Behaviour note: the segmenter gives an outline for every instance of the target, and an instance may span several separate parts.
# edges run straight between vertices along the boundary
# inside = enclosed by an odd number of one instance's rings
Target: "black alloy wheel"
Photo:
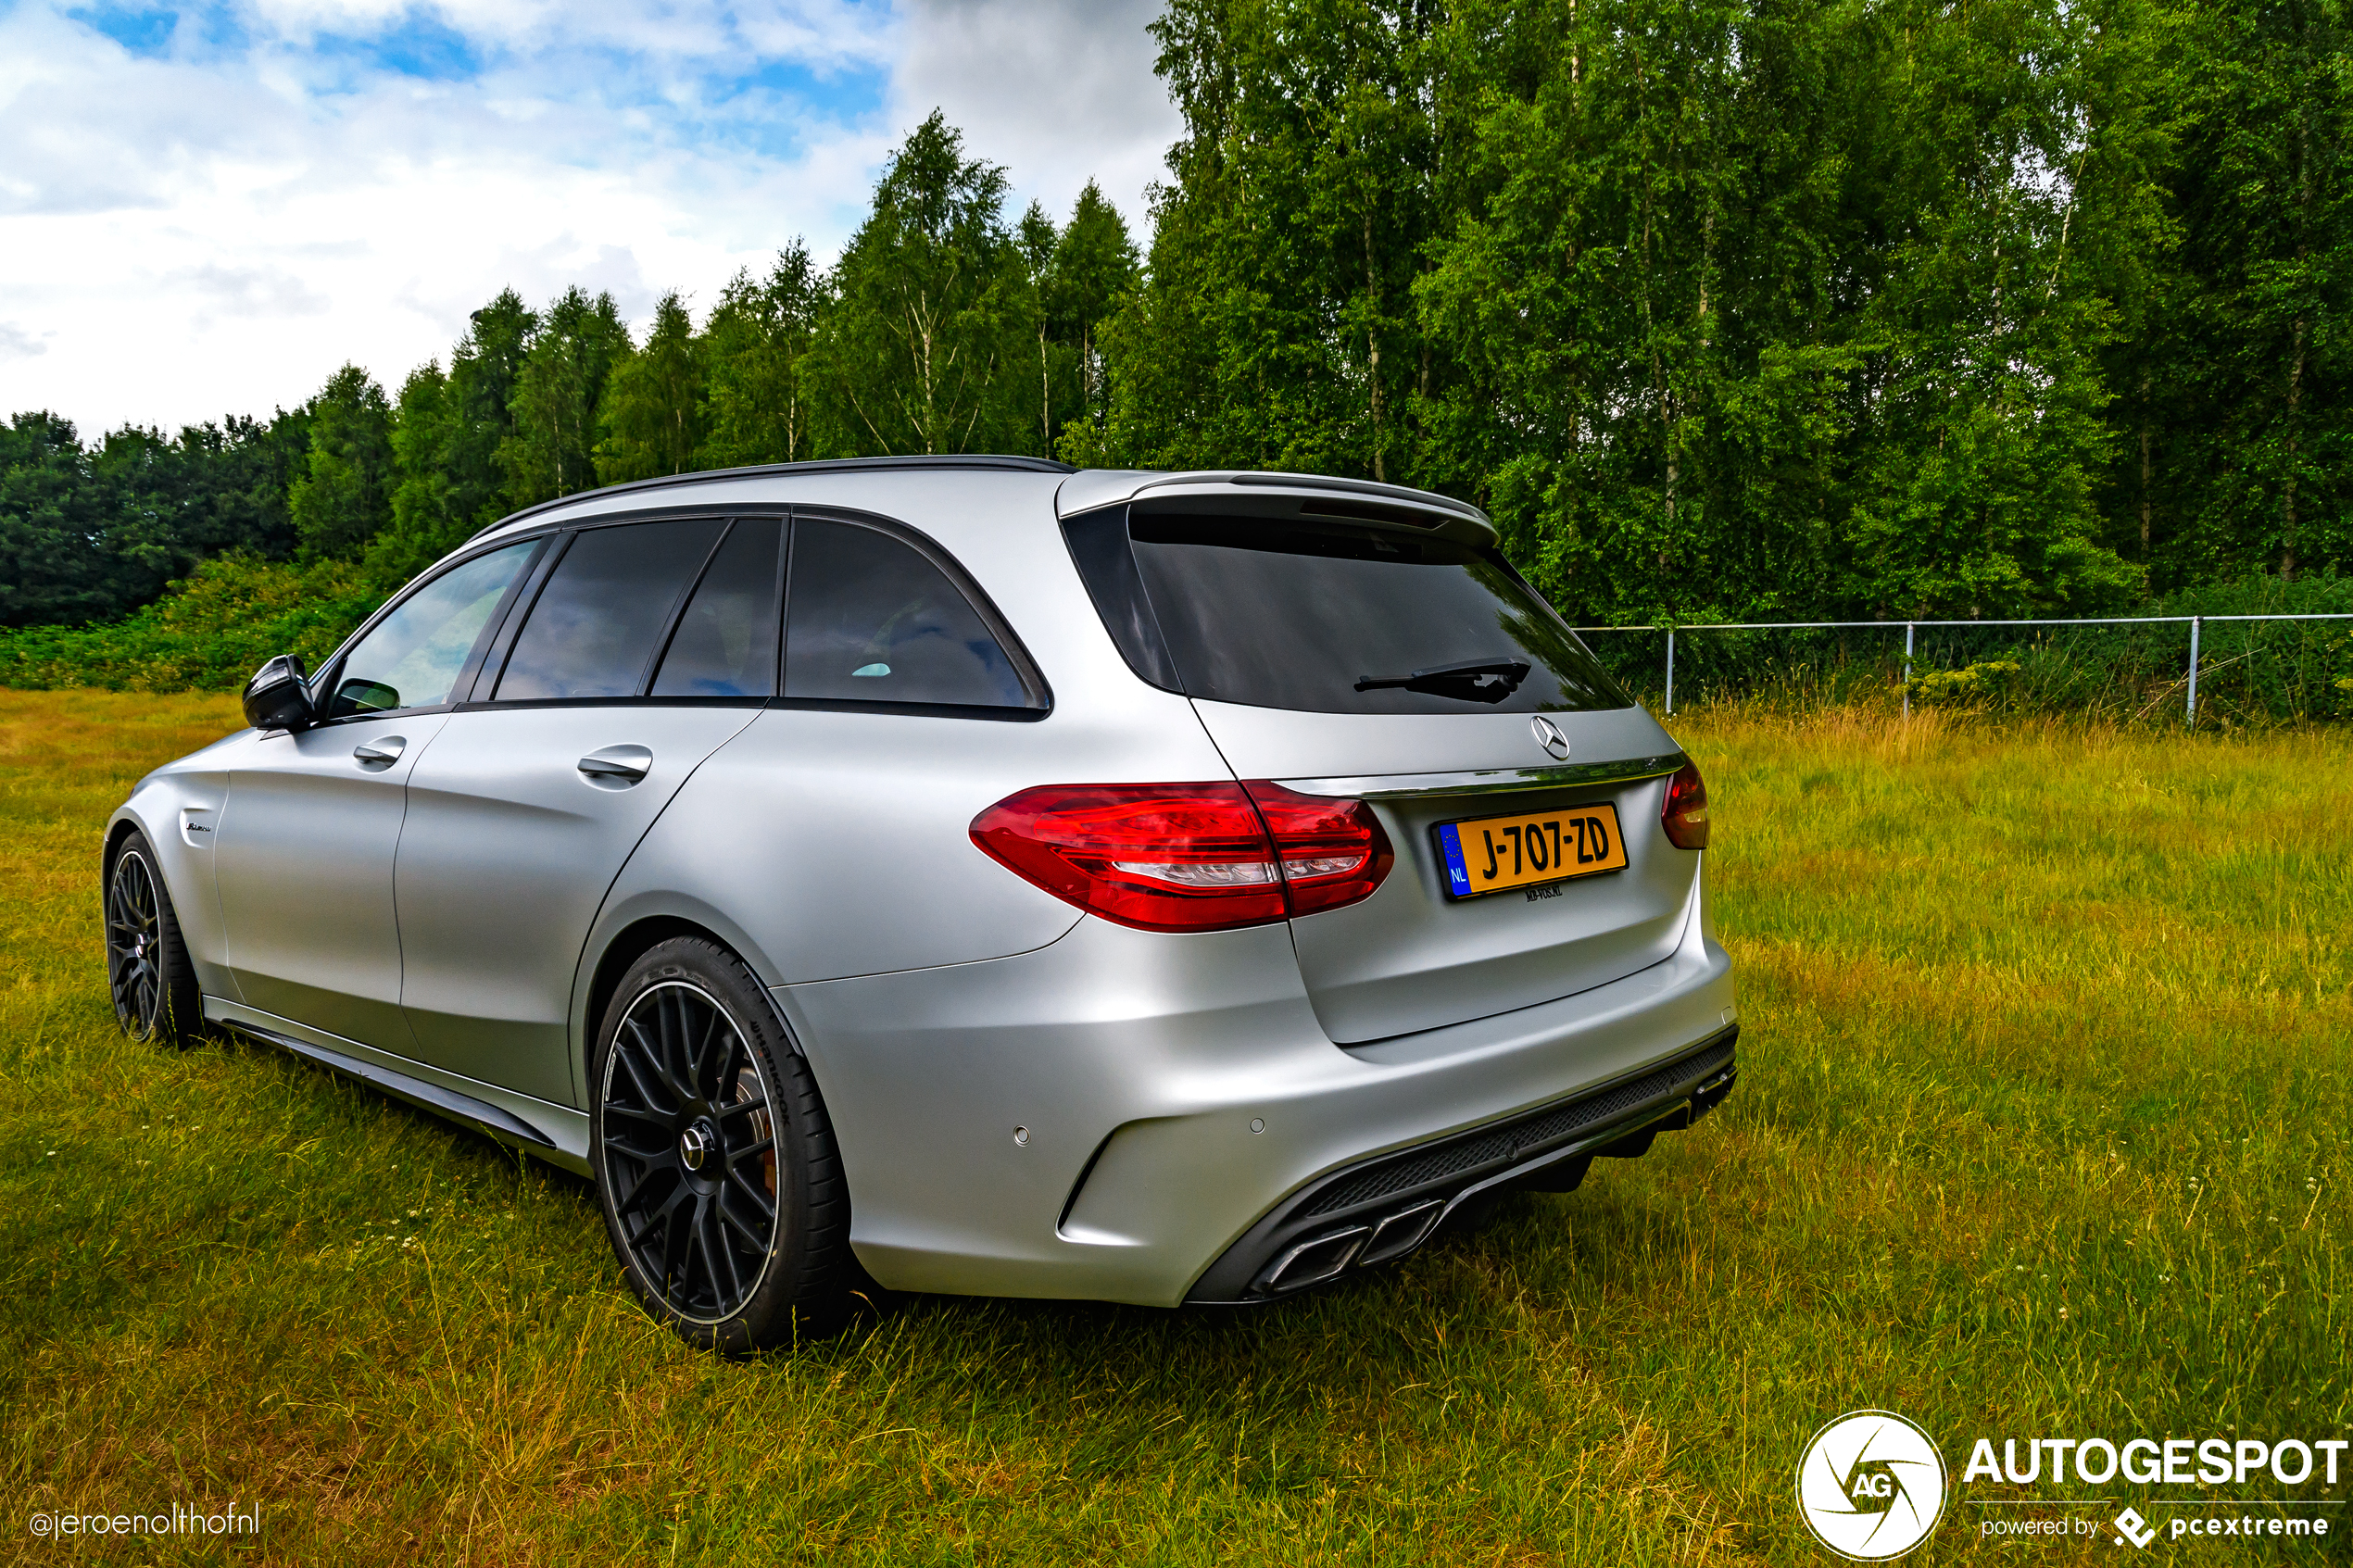
[[[688,980],[664,980],[641,992],[621,1022],[610,1053],[601,1110],[607,1170],[614,1179],[613,1205],[633,1259],[672,1311],[691,1322],[712,1324],[737,1314],[758,1288],[774,1248],[778,1220],[776,1151],[771,1099],[739,1028],[714,998]]]
[[[694,1343],[739,1353],[833,1326],[848,1304],[847,1204],[831,1135],[804,1062],[787,1047],[754,977],[731,955],[707,942],[682,938],[660,945],[634,966],[610,1005],[600,1041],[593,1158],[608,1226],[634,1289],[648,1307]]]
[[[103,898],[109,985],[118,1020],[132,1038],[186,1045],[201,1031],[201,1001],[169,893],[157,871],[153,848],[142,834],[132,833],[119,847],[107,874]]]

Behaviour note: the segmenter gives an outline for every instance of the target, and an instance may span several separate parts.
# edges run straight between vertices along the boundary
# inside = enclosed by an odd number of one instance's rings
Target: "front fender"
[[[202,993],[241,1000],[228,966],[228,936],[217,891],[214,845],[231,791],[229,772],[163,771],[148,775],[110,816],[102,843],[101,890],[121,843],[134,827],[151,846]]]

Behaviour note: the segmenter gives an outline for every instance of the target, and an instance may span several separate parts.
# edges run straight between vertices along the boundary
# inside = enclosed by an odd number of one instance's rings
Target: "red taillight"
[[[1309,797],[1264,782],[1142,785],[1056,785],[1024,790],[979,814],[970,828],[975,844],[1026,880],[1082,909],[1127,925],[1156,931],[1213,931],[1265,923],[1358,901],[1375,891],[1392,862],[1391,847],[1370,809],[1360,801]]]
[[[1262,813],[1279,851],[1290,915],[1300,916],[1349,905],[1369,897],[1385,878],[1394,859],[1391,847],[1375,814],[1364,801],[1305,796],[1264,780],[1243,784]]]
[[[1701,775],[1694,763],[1688,762],[1668,780],[1662,810],[1662,823],[1667,838],[1677,847],[1692,850],[1705,849],[1709,840],[1709,818],[1707,794]]]

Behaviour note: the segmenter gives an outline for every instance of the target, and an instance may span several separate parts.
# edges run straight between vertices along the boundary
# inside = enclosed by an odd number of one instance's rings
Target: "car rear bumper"
[[[849,1182],[854,1249],[880,1284],[903,1290],[1101,1299],[1156,1305],[1263,1298],[1312,1282],[1290,1251],[1361,1226],[1340,1267],[1401,1256],[1427,1234],[1370,1236],[1391,1212],[1436,1199],[1443,1209],[1567,1160],[1727,1087],[1734,1000],[1728,959],[1706,935],[1696,896],[1681,945],[1662,963],[1566,998],[1385,1041],[1342,1048],[1317,1026],[1284,926],[1180,937],[1138,932],[1090,918],[1048,947],[988,962],[775,988],[824,1092]],[[1447,1169],[1335,1204],[1333,1193],[1441,1152]]]
[[[1240,1304],[1272,1299],[1335,1278],[1346,1271],[1395,1261],[1416,1249],[1467,1203],[1519,1187],[1554,1191],[1573,1190],[1596,1155],[1642,1153],[1655,1132],[1686,1128],[1723,1100],[1736,1082],[1736,1024],[1669,1061],[1537,1110],[1341,1168],[1291,1196],[1261,1219],[1196,1282],[1186,1298],[1190,1303]]]

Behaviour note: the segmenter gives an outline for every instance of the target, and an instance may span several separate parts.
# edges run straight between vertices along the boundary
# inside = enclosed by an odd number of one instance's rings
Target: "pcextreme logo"
[[[1828,1549],[1855,1562],[1881,1562],[1902,1556],[1925,1540],[1943,1513],[1947,1478],[1939,1449],[1920,1428],[1905,1418],[1884,1411],[1864,1410],[1839,1416],[1814,1434],[1801,1459],[1795,1486],[1801,1514],[1815,1536]]]

